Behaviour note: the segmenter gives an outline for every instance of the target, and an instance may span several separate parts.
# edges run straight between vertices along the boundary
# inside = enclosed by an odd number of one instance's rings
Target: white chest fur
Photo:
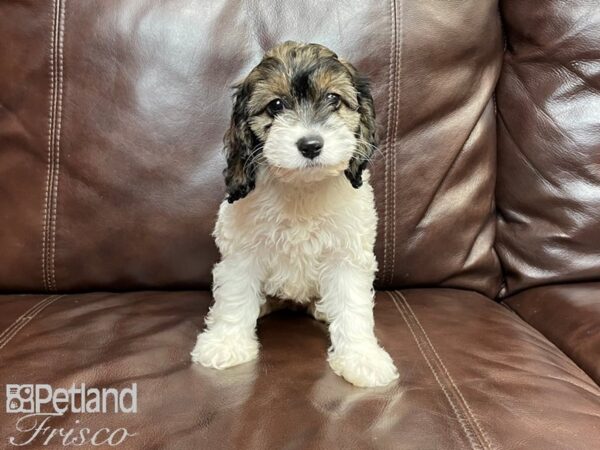
[[[368,181],[368,173],[365,173],[363,186],[355,190],[343,175],[303,184],[289,184],[275,177],[265,176],[249,196],[232,204],[225,202],[221,205],[214,235],[223,258],[238,255],[244,258],[252,258],[261,271],[262,289],[265,294],[302,302],[306,302],[319,297],[319,282],[323,269],[345,261],[374,273],[376,266],[373,250],[377,220],[372,189]]]

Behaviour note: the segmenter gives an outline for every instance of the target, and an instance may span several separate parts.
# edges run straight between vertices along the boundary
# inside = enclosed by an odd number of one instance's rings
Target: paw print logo
[[[6,384],[6,413],[34,413],[34,392],[33,385]]]

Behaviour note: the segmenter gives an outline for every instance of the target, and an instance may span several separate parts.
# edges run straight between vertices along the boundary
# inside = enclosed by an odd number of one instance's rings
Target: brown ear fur
[[[342,61],[352,76],[354,86],[357,91],[358,111],[360,114],[360,121],[357,129],[355,135],[358,141],[355,153],[350,162],[348,169],[346,169],[345,174],[354,188],[359,188],[362,184],[362,174],[378,145],[374,106],[368,79],[360,75],[356,69],[348,62]]]
[[[250,89],[248,83],[244,82],[236,86],[233,111],[229,128],[225,134],[224,141],[227,162],[227,166],[224,172],[228,202],[231,203],[244,197],[254,189],[256,177],[256,159],[252,152],[259,146],[258,140],[252,131],[248,122],[247,104],[250,96]]]

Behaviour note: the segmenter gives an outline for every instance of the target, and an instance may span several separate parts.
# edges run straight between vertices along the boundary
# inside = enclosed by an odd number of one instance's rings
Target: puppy
[[[193,361],[214,369],[223,369],[257,359],[259,346],[256,334],[256,320],[271,308],[266,299],[272,297],[304,304],[317,318],[328,322],[331,341],[327,359],[334,372],[356,386],[385,386],[399,376],[390,355],[380,347],[374,334],[373,301],[373,282],[377,266],[373,250],[377,223],[373,192],[366,167],[377,146],[375,115],[368,83],[352,65],[321,45],[286,42],[270,50],[242,83],[236,86],[231,124],[224,140],[228,163],[224,173],[228,197],[220,206],[214,236],[223,259],[213,269],[213,292],[215,301],[206,318],[206,328],[198,337],[192,356]]]

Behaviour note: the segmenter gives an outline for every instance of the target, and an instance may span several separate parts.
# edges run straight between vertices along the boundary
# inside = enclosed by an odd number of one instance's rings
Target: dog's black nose
[[[323,140],[321,136],[315,135],[311,135],[299,139],[296,144],[301,154],[307,158],[312,159],[319,155],[323,146]]]

